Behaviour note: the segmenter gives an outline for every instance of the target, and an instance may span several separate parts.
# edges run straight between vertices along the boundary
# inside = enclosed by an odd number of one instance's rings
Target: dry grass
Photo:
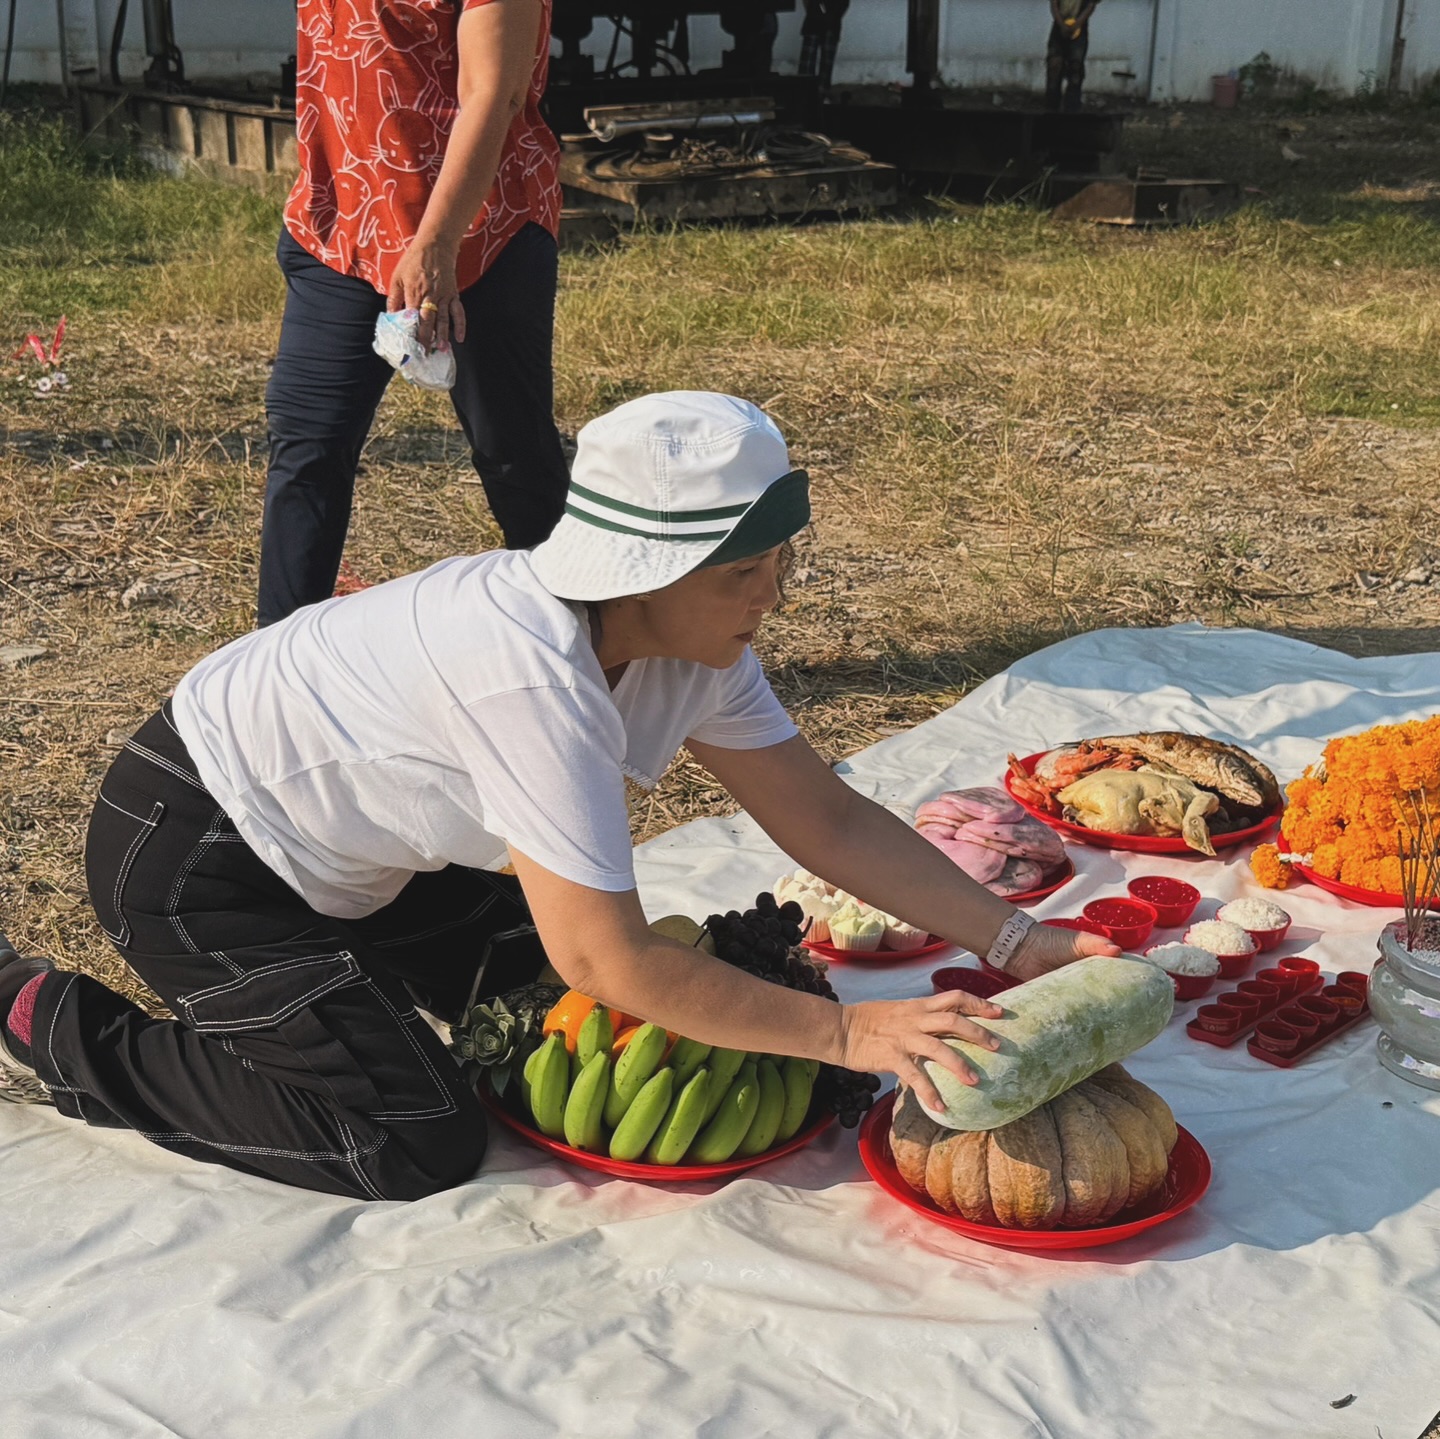
[[[558,405],[566,429],[621,399],[653,388],[714,387],[754,397],[776,415],[816,483],[817,525],[803,543],[789,603],[762,639],[777,684],[816,746],[836,758],[934,713],[1021,654],[1081,629],[1194,619],[1274,628],[1359,650],[1440,649],[1440,586],[1403,579],[1440,561],[1433,519],[1440,384],[1432,130],[1389,137],[1378,116],[1366,148],[1307,177],[1292,168],[1253,177],[1271,196],[1221,225],[1189,233],[1144,235],[1059,226],[1029,210],[939,210],[898,222],[638,235],[605,252],[566,258],[558,327]],[[89,915],[80,860],[89,805],[114,748],[201,654],[250,627],[264,473],[263,387],[281,302],[273,265],[274,201],[112,170],[97,175],[57,151],[0,169],[0,205],[12,214],[57,197],[68,224],[57,246],[19,222],[0,241],[0,299],[20,330],[70,312],[69,394],[44,399],[11,377],[0,390],[0,643],[42,643],[49,655],[0,677],[0,923],[17,939],[133,991]],[[359,574],[377,580],[496,538],[447,404],[396,384],[383,405],[362,477],[348,558]],[[1179,127],[1152,116],[1134,130],[1137,155],[1178,172],[1197,156],[1271,152],[1274,124],[1187,114]],[[635,812],[641,836],[726,804],[709,778],[682,763]],[[158,598],[126,610],[121,595],[144,579]]]

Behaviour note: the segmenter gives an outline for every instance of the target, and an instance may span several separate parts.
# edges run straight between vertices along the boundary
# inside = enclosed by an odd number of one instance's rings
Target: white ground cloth
[[[45,1109],[0,1112],[0,1435],[44,1439],[172,1434],[208,1439],[451,1436],[902,1436],[906,1439],[1186,1439],[1190,1436],[1414,1439],[1439,1407],[1440,1100],[1379,1068],[1371,1023],[1289,1073],[1186,1039],[1179,1020],[1131,1064],[1209,1149],[1216,1171],[1211,1193],[1185,1218],[1114,1248],[1039,1259],[975,1245],[913,1215],[867,1182],[848,1132],[724,1186],[652,1187],[590,1176],[497,1132],[483,1172],[465,1187],[413,1205],[347,1203],[179,1159],[126,1134],[85,1130]],[[851,782],[885,802],[909,808],[942,787],[995,781],[1008,749],[1027,752],[1083,734],[1173,726],[1241,741],[1293,778],[1330,735],[1440,711],[1440,655],[1361,661],[1262,634],[1186,628],[1092,633],[1030,657],[933,721],[855,757]],[[643,848],[639,874],[650,913],[731,906],[769,885],[784,863],[747,820],[696,822]],[[1283,896],[1296,921],[1286,953],[1309,952],[1328,970],[1369,967],[1384,912],[1350,908],[1305,885]],[[1080,877],[1036,912],[1065,915],[1135,871],[1184,874],[1216,900],[1256,891],[1243,862],[1159,861],[1074,849]],[[940,956],[887,969],[835,968],[844,997],[924,994]]]

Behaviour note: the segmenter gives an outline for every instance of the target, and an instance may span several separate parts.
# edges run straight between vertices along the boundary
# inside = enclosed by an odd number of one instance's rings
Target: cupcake
[[[886,932],[885,918],[877,911],[863,909],[853,900],[842,905],[829,919],[830,945],[838,951],[873,952],[879,948]]]
[[[882,949],[900,952],[914,950],[924,947],[930,937],[928,931],[909,924],[893,916],[881,913],[885,926]]]
[[[819,890],[800,891],[792,897],[802,910],[806,927],[806,938],[817,943],[827,943],[832,941],[831,922],[833,917],[841,907],[838,901]]]

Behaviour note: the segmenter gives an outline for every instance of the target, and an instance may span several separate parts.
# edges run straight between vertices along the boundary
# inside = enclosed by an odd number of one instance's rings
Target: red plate
[[[792,1153],[808,1145],[834,1122],[835,1115],[826,1115],[785,1142],[759,1155],[732,1159],[721,1164],[669,1166],[613,1160],[608,1155],[592,1154],[551,1139],[510,1114],[486,1088],[476,1091],[487,1110],[505,1126],[556,1157],[585,1168],[613,1176],[650,1182],[689,1182],[713,1180],[730,1176]]]
[[[1033,903],[1056,892],[1073,879],[1076,873],[1073,861],[1067,855],[1063,868],[1057,871],[1050,881],[1034,889],[1005,897],[1018,906]]]
[[[1027,812],[1068,838],[1094,847],[1145,853],[1199,855],[1178,836],[1162,837],[1120,834],[1090,829],[1046,813],[1015,792],[1012,786],[1012,777],[1008,771],[1002,778],[1006,790]],[[1212,836],[1212,843],[1217,850],[1257,841],[1280,820],[1283,805],[1257,824],[1244,829]],[[1033,773],[1035,765],[1048,752],[1040,752],[1022,759],[1021,764],[1027,773]]]
[[[941,950],[955,947],[949,942],[931,934],[928,944],[906,951],[878,949],[866,951],[854,950],[840,950],[827,943],[807,940],[803,941],[806,948],[827,961],[834,962],[889,963],[906,961],[936,953]]]
[[[927,1219],[981,1242],[1008,1248],[1039,1251],[1095,1247],[1115,1243],[1174,1218],[1192,1207],[1205,1193],[1211,1180],[1211,1164],[1204,1148],[1186,1129],[1180,1127],[1163,1188],[1147,1202],[1122,1212],[1104,1226],[1085,1229],[1030,1231],[977,1224],[943,1211],[907,1185],[896,1168],[888,1146],[888,1130],[894,1099],[894,1091],[877,1100],[861,1124],[858,1149],[864,1166],[876,1183],[894,1198]]]
[[[1365,906],[1404,909],[1403,896],[1365,889],[1323,876],[1303,864],[1294,863],[1291,867],[1303,877],[1324,890],[1339,897]],[[1292,853],[1291,848],[1282,833],[1276,840],[1278,850],[1282,853]],[[1430,908],[1440,910],[1440,900],[1429,905]]]

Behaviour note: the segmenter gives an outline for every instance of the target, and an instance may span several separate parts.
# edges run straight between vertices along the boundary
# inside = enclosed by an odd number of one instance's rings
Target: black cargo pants
[[[102,784],[86,845],[87,880],[98,920],[130,967],[163,998],[177,1019],[157,1020],[92,978],[60,970],[41,985],[33,1022],[32,1060],[62,1113],[94,1125],[129,1128],[167,1149],[303,1187],[361,1198],[410,1200],[451,1186],[475,1173],[486,1147],[485,1114],[434,1030],[416,1010],[407,983],[433,996],[435,1009],[457,1011],[467,997],[489,937],[528,920],[516,880],[459,866],[417,875],[391,904],[360,921],[340,921],[315,911],[257,857],[204,787],[172,722],[168,704],[129,741]]]

